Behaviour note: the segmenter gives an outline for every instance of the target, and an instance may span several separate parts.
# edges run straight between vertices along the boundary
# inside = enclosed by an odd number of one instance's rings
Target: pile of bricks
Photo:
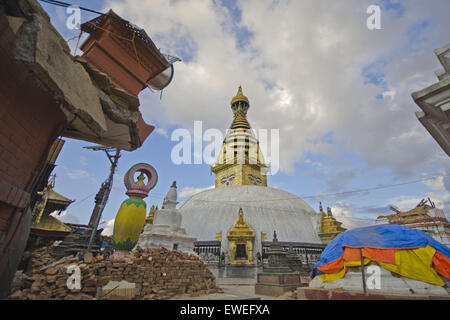
[[[119,258],[110,257],[105,259],[101,254],[95,257],[87,253],[82,261],[75,257],[69,257],[58,264],[52,266],[57,260],[51,257],[52,247],[47,247],[34,252],[31,259],[31,264],[26,274],[22,274],[16,280],[10,295],[10,299],[114,299],[121,298],[114,295],[114,291],[110,292],[102,292],[101,288],[111,281],[126,281],[135,284],[136,290],[135,299],[169,299],[177,295],[186,294],[193,296],[222,292],[216,285],[215,278],[205,262],[195,255],[161,248],[157,249],[138,249],[132,252],[128,256]],[[68,267],[79,266],[81,289],[68,289],[67,281],[74,273],[68,273]],[[51,266],[43,269],[47,264]]]

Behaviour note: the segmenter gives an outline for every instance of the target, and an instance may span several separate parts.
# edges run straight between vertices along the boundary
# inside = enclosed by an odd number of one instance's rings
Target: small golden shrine
[[[42,190],[41,201],[37,202],[33,209],[33,222],[31,227],[30,234],[37,237],[36,241],[39,242],[43,238],[62,239],[72,231],[72,228],[68,226],[50,214],[56,211],[61,211],[66,209],[73,201],[65,197],[53,190],[54,186],[54,180]]]
[[[255,238],[255,234],[254,230],[250,227],[248,223],[244,218],[243,211],[241,207],[239,211],[239,216],[229,231],[227,236],[229,243],[230,264],[235,265],[243,264],[245,265],[249,265],[253,264],[253,243]]]
[[[347,229],[341,227],[342,223],[336,220],[333,216],[330,207],[327,208],[327,213],[323,212],[322,203],[320,203],[321,223],[321,227],[319,235],[324,243],[329,243],[333,239],[339,234],[347,230]]]

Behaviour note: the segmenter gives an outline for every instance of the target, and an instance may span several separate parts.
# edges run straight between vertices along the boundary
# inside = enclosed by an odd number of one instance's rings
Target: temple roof
[[[133,33],[136,38],[141,40],[147,47],[149,49],[155,52],[159,57],[163,61],[168,65],[167,59],[164,57],[151,39],[143,29],[124,19],[117,14],[113,10],[109,10],[107,14],[101,15],[91,20],[86,22],[81,25],[81,30],[88,33],[92,33],[97,29],[101,29],[103,24],[109,19],[119,24],[129,31],[131,40]]]
[[[50,215],[45,215],[47,216],[43,216],[37,224],[33,224],[31,228],[36,230],[40,230],[54,232],[65,232],[69,233],[73,230],[71,228],[60,221],[56,218]]]
[[[58,193],[51,188],[48,188],[46,192],[48,193],[48,197],[47,202],[50,202],[68,206],[70,204],[75,201],[70,199],[69,199]]]
[[[237,220],[234,223],[231,229],[229,230],[228,235],[229,238],[235,236],[239,237],[241,236],[245,236],[254,238],[255,236],[253,229],[249,226],[248,222],[244,219],[244,215],[241,207],[239,210],[239,216]]]

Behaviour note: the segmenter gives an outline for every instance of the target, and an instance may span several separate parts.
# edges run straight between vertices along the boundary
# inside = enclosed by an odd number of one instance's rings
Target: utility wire
[[[400,183],[367,188],[363,189],[358,189],[341,192],[335,193],[322,194],[302,196],[303,195],[284,198],[270,199],[246,200],[208,200],[194,199],[197,201],[220,202],[264,202],[290,200],[294,200],[299,198],[303,199],[314,198],[326,197],[358,193],[379,190],[394,187],[417,183],[429,180],[432,180],[441,177],[445,177],[450,176],[450,174],[446,174],[448,175],[443,175],[426,178],[424,178],[417,180]]]
[[[68,3],[60,1],[52,0],[38,0],[40,1],[49,4],[66,8],[68,7],[75,6],[79,8],[81,10],[97,14],[103,16],[107,16],[121,22],[126,21],[124,22],[130,23],[128,20],[111,15],[107,13],[100,12],[95,10],[73,4]]]
[[[85,201],[96,194],[97,193],[93,193],[79,201],[78,201],[74,204],[69,207],[72,208],[75,206],[76,206]]]
[[[445,177],[450,176],[450,174],[436,176],[428,178],[424,178],[412,181],[394,184],[380,186],[376,187],[372,187],[364,189],[360,189],[342,192],[337,193],[333,193],[310,196],[302,196],[302,198],[312,198],[323,197],[341,195],[349,194],[354,193],[358,193],[377,190],[383,189],[400,186],[417,183],[429,180],[432,180],[441,177]]]
[[[42,2],[62,7],[66,7],[76,6],[80,9],[84,11],[85,11],[98,14],[101,15],[107,15],[107,14],[91,9],[72,4],[54,0],[39,0]]]

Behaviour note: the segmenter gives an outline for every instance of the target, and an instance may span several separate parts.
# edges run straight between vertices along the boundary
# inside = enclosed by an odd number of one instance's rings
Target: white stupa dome
[[[260,243],[261,232],[266,233],[268,242],[272,240],[273,231],[276,231],[279,241],[288,242],[321,243],[318,233],[320,224],[320,214],[316,213],[310,206],[297,196],[285,191],[269,187],[249,186],[232,186],[224,188],[217,188],[204,191],[194,195],[185,200],[179,208],[182,215],[182,227],[186,229],[187,233],[197,238],[198,241],[208,241],[215,240],[217,233],[222,232],[223,247],[227,247],[227,233],[239,216],[239,208],[243,210],[244,218],[255,232],[255,249],[261,250]]]
[[[220,252],[228,254],[228,262],[233,265],[255,265],[255,256],[260,258],[264,251],[262,247],[261,233],[265,233],[265,240],[272,241],[275,230],[279,242],[289,242],[288,246],[307,244],[322,244],[319,234],[321,214],[317,213],[299,197],[285,191],[267,187],[267,173],[268,167],[265,163],[259,143],[251,128],[246,116],[250,106],[248,98],[244,95],[240,86],[237,95],[231,100],[231,108],[233,112],[233,120],[225,138],[216,161],[210,170],[215,173],[215,188],[198,193],[185,200],[179,208],[182,218],[182,226],[190,236],[197,237],[196,247],[209,246],[214,247],[220,246]],[[221,239],[219,245],[215,239]]]

